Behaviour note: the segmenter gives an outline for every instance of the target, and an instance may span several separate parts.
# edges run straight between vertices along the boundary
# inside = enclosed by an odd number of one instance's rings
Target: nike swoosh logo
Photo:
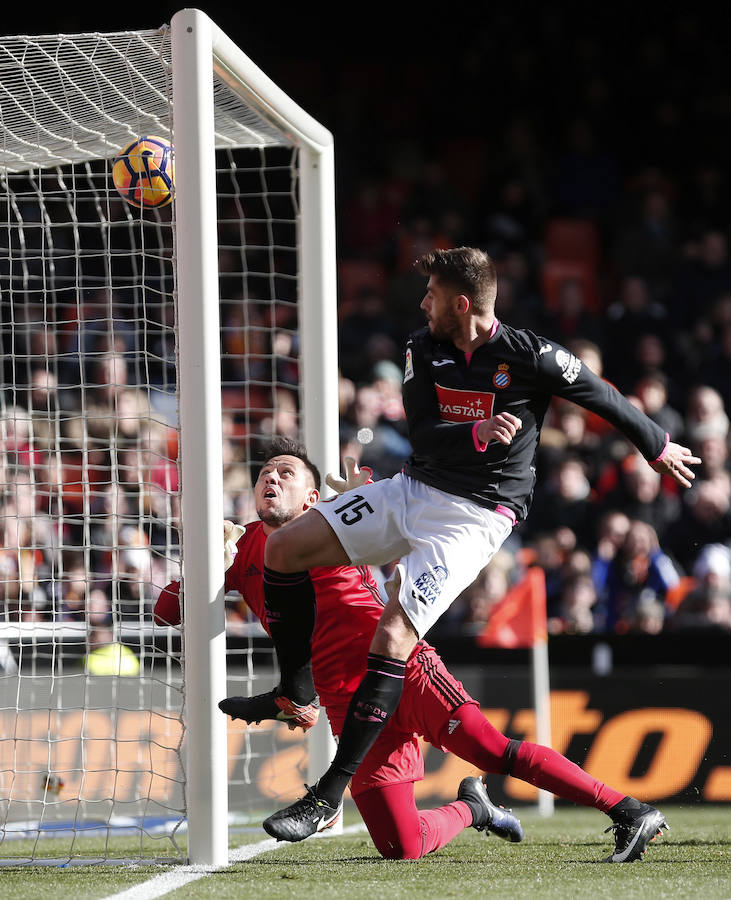
[[[435,367],[438,367],[450,364],[454,364],[454,360],[448,359],[444,360],[433,360],[431,364]]]
[[[543,355],[545,353],[549,352],[553,349],[551,344],[546,344],[541,347],[539,351],[539,355]]]

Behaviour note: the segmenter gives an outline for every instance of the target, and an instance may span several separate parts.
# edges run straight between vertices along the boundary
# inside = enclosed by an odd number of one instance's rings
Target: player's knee
[[[396,659],[406,660],[418,641],[418,635],[414,627],[401,607],[397,595],[390,599],[378,623],[371,645],[371,650],[376,653]]]
[[[410,625],[406,626],[401,622],[393,618],[389,619],[382,617],[373,638],[371,646],[372,652],[394,659],[407,660],[418,640],[418,636]]]
[[[419,834],[412,840],[397,839],[374,842],[376,844],[376,848],[383,858],[393,860],[413,860],[420,859],[423,854],[423,843]]]

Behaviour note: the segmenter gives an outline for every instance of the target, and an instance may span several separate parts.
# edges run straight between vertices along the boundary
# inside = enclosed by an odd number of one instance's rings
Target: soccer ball
[[[113,160],[112,169],[112,178],[115,186],[123,198],[135,207],[142,208],[159,208],[167,205],[173,200],[174,186],[174,170],[173,147],[166,139],[154,136],[144,136],[124,147]]]

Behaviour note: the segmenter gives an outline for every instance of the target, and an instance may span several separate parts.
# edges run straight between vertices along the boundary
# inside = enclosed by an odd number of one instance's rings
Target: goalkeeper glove
[[[180,602],[179,596],[180,584],[178,581],[173,581],[162,590],[154,606],[154,620],[156,625],[163,626],[177,626],[181,623]]]
[[[359,468],[355,459],[349,456],[344,458],[346,477],[344,480],[331,474],[326,475],[326,484],[339,494],[360,487],[373,481],[372,477],[373,473],[371,468],[367,466]]]
[[[162,590],[154,606],[154,623],[161,626],[179,626],[181,621],[179,593],[181,584],[177,581],[173,581]],[[245,532],[245,528],[226,520],[224,524],[224,564],[225,570],[229,569],[233,562],[238,549],[237,542]]]
[[[239,540],[245,532],[245,527],[233,523],[225,519],[224,524],[224,571],[227,571],[233,563],[235,555],[238,551],[237,544]]]

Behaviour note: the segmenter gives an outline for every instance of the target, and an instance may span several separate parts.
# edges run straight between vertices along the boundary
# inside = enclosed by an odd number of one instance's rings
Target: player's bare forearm
[[[649,464],[658,473],[671,476],[677,483],[686,488],[691,487],[692,482],[695,478],[695,474],[689,466],[701,464],[702,460],[694,455],[691,449],[669,441],[661,458]]]

